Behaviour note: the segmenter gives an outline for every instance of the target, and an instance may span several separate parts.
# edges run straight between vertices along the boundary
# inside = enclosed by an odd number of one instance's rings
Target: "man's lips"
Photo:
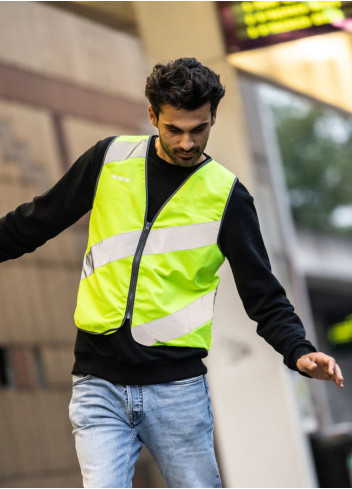
[[[198,152],[194,151],[191,153],[184,153],[180,152],[176,153],[179,154],[177,155],[184,159],[190,159],[194,157],[197,153]]]

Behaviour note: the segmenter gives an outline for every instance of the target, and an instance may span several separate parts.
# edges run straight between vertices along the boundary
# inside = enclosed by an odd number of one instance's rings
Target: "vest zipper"
[[[145,226],[142,231],[136,250],[132,265],[130,284],[127,301],[126,311],[125,316],[125,320],[132,320],[132,312],[134,303],[139,267],[144,248],[151,228],[151,223],[146,222]]]

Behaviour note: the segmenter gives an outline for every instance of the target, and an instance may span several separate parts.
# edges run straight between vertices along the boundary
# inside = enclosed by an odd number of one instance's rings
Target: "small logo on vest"
[[[124,177],[117,175],[112,175],[112,178],[115,180],[121,181],[129,183],[130,181],[130,179],[126,177]]]

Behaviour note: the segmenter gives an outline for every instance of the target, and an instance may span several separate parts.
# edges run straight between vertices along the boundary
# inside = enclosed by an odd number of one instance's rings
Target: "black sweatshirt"
[[[253,199],[244,186],[237,181],[228,203],[218,241],[220,247],[230,264],[239,294],[249,317],[257,323],[257,332],[284,357],[284,364],[296,371],[296,361],[302,355],[316,350],[305,337],[305,329],[286,296],[284,290],[271,271],[270,264],[262,238]],[[74,223],[91,209],[97,181],[106,150],[113,137],[100,141],[81,156],[55,186],[41,196],[35,197],[31,203],[24,204],[0,219],[0,262],[18,257],[35,249]],[[130,325],[127,321],[115,333],[108,335],[94,335],[77,330],[73,374],[91,374],[120,384],[147,384],[167,382],[199,375],[207,371],[202,359],[208,355],[206,349],[198,348],[160,346],[148,347],[136,343],[131,334]],[[149,145],[148,164],[148,219],[149,223],[167,199],[198,166],[187,168],[170,164],[158,157],[153,143]],[[229,317],[229,328],[236,328]]]

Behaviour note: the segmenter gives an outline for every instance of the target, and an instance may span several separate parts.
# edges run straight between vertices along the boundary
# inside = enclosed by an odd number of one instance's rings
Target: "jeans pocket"
[[[88,375],[78,374],[73,374],[72,377],[72,385],[73,387],[84,382],[88,380],[93,376],[89,374]]]
[[[180,380],[174,381],[169,382],[170,385],[186,385],[195,384],[204,380],[204,375],[200,375],[198,376]]]

